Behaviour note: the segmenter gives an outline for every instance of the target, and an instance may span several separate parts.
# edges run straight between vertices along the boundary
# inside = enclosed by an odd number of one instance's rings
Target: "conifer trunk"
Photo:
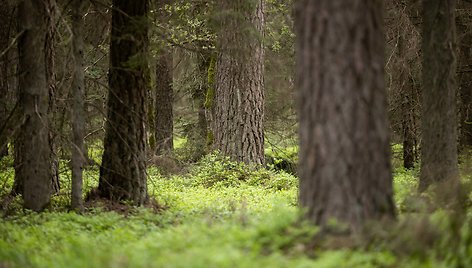
[[[367,221],[394,217],[394,210],[389,140],[387,117],[386,91],[384,83],[384,58],[385,42],[383,32],[382,8],[381,1],[349,0],[299,0],[296,6],[295,12],[297,64],[298,109],[300,121],[300,161],[299,165],[300,185],[300,205],[307,209],[307,217],[315,223],[327,227],[332,219],[348,225],[350,230],[360,230]]]
[[[49,131],[50,127],[48,114],[49,104],[49,92],[46,74],[45,58],[46,58],[45,46],[47,29],[47,7],[44,1],[25,0],[20,2],[18,9],[18,19],[19,31],[22,35],[18,42],[19,64],[19,97],[21,120],[21,128],[15,144],[17,153],[15,161],[15,181],[24,200],[24,207],[36,211],[42,210],[49,203],[51,192],[51,180],[53,176],[51,168],[52,153],[49,141]]]
[[[11,13],[13,9],[11,7],[7,0],[1,0],[0,3],[0,54],[4,54],[0,56],[0,138],[0,159],[8,154],[8,137],[11,136],[5,132],[9,131],[7,128],[8,109],[9,85],[8,77],[9,73],[9,51],[8,51],[10,39]]]
[[[229,156],[234,160],[249,163],[264,164],[264,134],[263,129],[264,107],[264,51],[262,43],[264,19],[263,0],[225,0],[220,2],[220,9],[225,13],[222,23],[222,27],[218,34],[217,43],[218,55],[216,65],[213,127],[214,147],[224,154]]]
[[[156,78],[155,101],[156,99],[155,108],[155,127],[156,155],[163,155],[171,153],[173,149],[173,85],[172,87],[173,59],[172,54],[167,47],[162,52],[162,54],[158,56],[156,67]]]
[[[72,208],[81,210],[83,206],[82,192],[83,178],[83,169],[85,162],[85,148],[84,144],[85,128],[85,109],[84,105],[85,95],[84,69],[83,64],[84,60],[83,21],[83,10],[84,4],[82,0],[73,0],[72,5],[72,30],[73,34],[72,47],[74,65],[72,85],[72,143],[72,155],[71,159],[72,165],[72,189],[71,204]]]
[[[448,181],[454,184],[458,182],[457,134],[456,93],[456,59],[455,6],[455,0],[424,0],[423,5],[423,26],[422,49],[423,60],[422,65],[423,84],[422,93],[422,134],[420,179],[419,190],[424,192],[431,184]]]
[[[148,0],[113,0],[110,53],[109,88],[108,96],[106,130],[104,142],[104,149],[98,191],[100,196],[114,201],[125,200],[131,201],[136,205],[143,205],[147,200],[147,190],[145,148],[146,134],[145,130],[147,85],[146,80],[148,49],[148,23],[147,19],[148,7]]]

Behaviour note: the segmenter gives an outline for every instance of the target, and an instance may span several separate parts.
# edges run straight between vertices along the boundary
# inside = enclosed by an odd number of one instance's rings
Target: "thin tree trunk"
[[[345,0],[299,0],[296,6],[295,12],[297,64],[297,78],[300,132],[300,205],[307,209],[307,217],[315,223],[324,226],[328,226],[331,218],[348,225],[351,230],[359,230],[367,221],[394,217],[394,210],[389,140],[387,117],[386,91],[384,83],[384,60],[385,42],[383,32],[382,8],[381,1]]]
[[[222,27],[218,34],[217,43],[218,56],[216,66],[214,107],[215,111],[213,122],[214,147],[224,154],[229,156],[234,160],[249,163],[264,164],[264,134],[263,129],[264,107],[264,51],[262,43],[264,21],[263,0],[226,0],[221,2],[220,10],[224,11],[225,15],[222,21]]]
[[[211,59],[211,55],[209,51],[202,51],[197,57],[197,68],[199,76],[199,82],[194,90],[192,95],[198,114],[196,126],[193,132],[193,141],[195,148],[193,159],[196,160],[200,159],[207,151],[208,122],[207,121],[205,104],[206,98],[206,94],[209,88],[207,76],[208,76],[208,69],[210,65]],[[198,46],[202,48],[202,45]]]
[[[208,127],[206,139],[207,148],[211,149],[216,147],[214,143],[215,143],[214,138],[215,122],[214,117],[215,119],[215,81],[216,53],[211,53],[210,58],[209,65],[207,71],[207,89],[205,93],[205,100],[204,104],[205,110],[205,115],[207,122]]]
[[[173,149],[173,88],[172,84],[173,62],[172,52],[167,48],[163,48],[161,53],[158,57],[156,65],[156,86],[155,93],[156,91],[155,100],[155,125],[156,155],[162,155],[171,153]]]
[[[46,81],[49,92],[49,102],[48,113],[50,118],[49,137],[49,145],[51,148],[51,163],[52,175],[51,181],[53,193],[59,193],[60,189],[59,176],[59,160],[57,155],[58,147],[56,139],[58,130],[55,126],[55,117],[57,109],[55,101],[57,92],[56,82],[55,61],[55,45],[56,23],[56,4],[55,0],[45,0],[46,6],[47,24],[47,28],[45,46],[45,63]]]
[[[157,57],[156,64],[155,112],[155,118],[154,133],[156,145],[155,150],[155,155],[164,155],[172,153],[173,149],[173,77],[173,54],[172,49],[167,42],[160,42],[159,53]],[[165,9],[165,5],[169,4],[174,0],[160,0],[155,3],[158,11],[158,17],[159,21],[163,26],[167,26],[169,22],[168,14]]]
[[[468,147],[472,147],[472,25],[470,22],[469,16],[463,15],[458,20],[458,30],[460,35],[461,35],[459,51],[459,60],[458,77],[459,83],[460,107],[459,111],[460,125],[459,141],[460,149],[464,149]],[[472,10],[472,3],[468,4],[462,1],[462,6],[457,8],[467,9]]]
[[[0,56],[0,67],[0,138],[0,159],[9,154],[8,153],[8,149],[9,135],[6,122],[9,116],[8,105],[10,93],[8,75],[9,77],[9,63],[10,56],[9,49],[11,28],[10,30],[12,15],[12,8],[7,0],[0,0]]]
[[[83,52],[84,48],[83,33],[83,11],[84,5],[82,0],[74,0],[72,3],[72,26],[73,38],[72,43],[74,66],[72,85],[72,133],[72,155],[71,159],[72,165],[72,187],[71,206],[75,209],[82,210],[83,206],[82,190],[83,180],[83,169],[85,161],[85,148],[84,144],[85,128],[84,102],[85,96],[84,67],[83,66],[84,59]]]
[[[104,143],[104,150],[100,172],[98,192],[100,196],[114,201],[125,200],[131,201],[136,205],[142,205],[148,200],[147,191],[145,150],[146,134],[145,130],[147,85],[146,80],[148,49],[148,23],[147,19],[148,7],[148,0],[113,0],[111,36],[108,105],[108,110]]]
[[[424,0],[423,5],[423,26],[422,49],[423,60],[422,65],[423,78],[422,99],[422,134],[420,179],[419,190],[424,191],[432,184],[440,182],[451,182],[451,186],[458,183],[457,148],[456,91],[455,73],[456,69],[456,43],[454,11],[455,7],[455,0]]]
[[[403,166],[407,169],[413,169],[415,161],[414,148],[415,144],[414,125],[414,108],[413,103],[414,95],[413,84],[408,71],[410,69],[408,65],[408,60],[406,57],[406,53],[405,38],[402,33],[399,33],[398,48],[398,57],[402,63],[399,70],[400,75],[399,80],[400,86],[400,90],[402,97],[401,113],[402,123],[403,154]]]
[[[20,2],[18,7],[19,31],[22,35],[18,42],[19,60],[19,94],[20,112],[22,116],[21,129],[15,144],[18,158],[15,168],[15,179],[18,183],[23,185],[21,192],[23,196],[25,208],[40,211],[49,203],[51,191],[51,148],[49,144],[49,120],[48,111],[49,105],[48,86],[46,77],[45,54],[47,9],[46,4],[42,1],[25,0]]]

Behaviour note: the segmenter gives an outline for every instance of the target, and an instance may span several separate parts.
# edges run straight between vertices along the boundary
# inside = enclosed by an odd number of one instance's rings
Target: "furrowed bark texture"
[[[264,51],[262,41],[264,20],[262,0],[226,0],[220,2],[220,9],[223,13],[222,27],[218,35],[217,44],[218,53],[216,67],[213,129],[214,147],[224,154],[229,156],[234,160],[249,163],[264,164],[264,137],[263,128],[264,106],[264,81],[263,77]]]
[[[426,190],[431,184],[445,181],[458,182],[457,154],[456,87],[455,75],[456,69],[455,18],[454,14],[455,0],[424,0],[423,5],[423,27],[422,50],[423,57],[422,68],[423,75],[422,102],[422,137],[420,178],[419,191]]]
[[[300,205],[307,209],[307,217],[315,223],[324,226],[328,225],[331,218],[350,225],[350,230],[359,230],[367,221],[394,217],[394,210],[386,104],[386,92],[384,82],[384,40],[381,1],[349,0],[320,0],[316,1],[302,0],[296,4],[295,14],[297,61],[297,78],[300,131]]]
[[[112,200],[131,200],[136,206],[147,202],[146,168],[145,153],[145,126],[146,113],[145,109],[146,85],[147,54],[148,42],[148,28],[147,24],[148,0],[142,0],[130,1],[126,0],[113,0],[110,58],[108,109],[104,147],[98,192],[102,197]]]
[[[24,201],[24,207],[36,211],[41,211],[50,201],[52,172],[51,167],[51,148],[49,142],[49,119],[48,115],[49,101],[49,91],[46,77],[45,54],[47,7],[43,1],[24,0],[18,5],[18,23],[19,31],[23,33],[18,41],[19,65],[19,93],[20,113],[22,117],[21,128],[15,144],[19,160],[15,164],[15,181],[19,181]]]

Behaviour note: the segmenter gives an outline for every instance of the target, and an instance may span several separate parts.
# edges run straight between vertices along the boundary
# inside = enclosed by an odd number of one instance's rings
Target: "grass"
[[[12,214],[0,219],[0,267],[470,267],[472,263],[472,212],[459,220],[446,211],[438,209],[432,213],[421,211],[415,203],[417,171],[407,171],[397,168],[394,175],[395,202],[399,212],[399,222],[393,227],[378,226],[372,230],[372,238],[351,245],[347,242],[329,246],[323,242],[316,242],[318,228],[302,220],[297,205],[298,186],[297,178],[282,171],[256,169],[232,162],[213,154],[204,158],[191,168],[188,174],[169,176],[162,176],[157,168],[149,168],[149,192],[164,209],[156,213],[148,208],[130,208],[124,213],[109,211],[104,207],[91,207],[83,215],[67,211],[68,194],[67,183],[62,190],[63,194],[55,196],[49,211],[40,214],[21,210],[19,200],[14,200]],[[6,158],[0,163],[3,192],[8,191],[13,179],[13,170],[9,167],[11,159]],[[99,171],[95,168],[86,171],[86,191],[96,186]],[[63,172],[63,179],[68,179],[68,172]]]

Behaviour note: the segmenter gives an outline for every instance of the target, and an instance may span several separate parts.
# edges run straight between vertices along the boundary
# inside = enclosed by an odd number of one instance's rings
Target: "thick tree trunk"
[[[110,53],[109,90],[108,97],[106,131],[104,142],[104,151],[100,170],[99,191],[100,196],[114,201],[123,200],[130,200],[136,205],[141,205],[147,201],[145,146],[146,133],[145,128],[146,110],[145,112],[147,86],[146,79],[148,40],[148,24],[147,20],[148,0],[113,0],[112,23]]]
[[[155,118],[155,131],[156,149],[155,153],[158,155],[162,155],[171,153],[173,149],[173,88],[172,84],[173,62],[172,52],[165,48],[164,50],[157,60],[156,69],[156,75]]]
[[[226,0],[221,2],[221,9],[226,13],[222,21],[222,27],[218,34],[217,43],[218,53],[216,67],[213,129],[214,141],[214,147],[224,154],[229,156],[234,160],[249,163],[264,164],[264,136],[263,129],[264,107],[264,82],[263,78],[264,68],[264,51],[262,43],[264,17],[262,0]]]
[[[82,0],[74,0],[72,3],[72,30],[73,34],[72,47],[74,66],[72,85],[72,149],[71,147],[72,155],[71,159],[72,165],[72,185],[71,206],[75,209],[81,210],[83,206],[82,192],[83,178],[83,169],[85,162],[85,148],[84,144],[85,128],[85,109],[84,105],[85,93],[84,70],[83,66],[84,62],[83,49],[84,51],[83,30],[83,11],[84,5]]]
[[[423,60],[422,65],[423,78],[422,99],[422,134],[420,179],[419,190],[424,191],[433,183],[449,181],[454,184],[458,182],[457,149],[456,92],[455,72],[456,68],[455,20],[454,18],[455,0],[424,0],[423,5],[423,26],[422,49]]]
[[[49,203],[51,191],[51,148],[49,144],[49,118],[48,113],[49,103],[48,86],[46,77],[45,52],[47,9],[46,4],[42,1],[25,0],[20,2],[18,8],[19,30],[22,35],[18,42],[19,56],[19,93],[20,113],[22,117],[21,128],[15,144],[19,158],[16,162],[15,172],[15,178],[22,187],[21,191],[23,195],[25,208],[40,211]]]
[[[297,79],[300,125],[300,205],[307,209],[307,217],[315,223],[326,227],[332,218],[349,225],[351,230],[359,230],[367,221],[394,217],[394,210],[387,117],[386,100],[386,92],[384,82],[384,39],[381,1],[345,0],[299,0],[295,9],[297,61]]]

